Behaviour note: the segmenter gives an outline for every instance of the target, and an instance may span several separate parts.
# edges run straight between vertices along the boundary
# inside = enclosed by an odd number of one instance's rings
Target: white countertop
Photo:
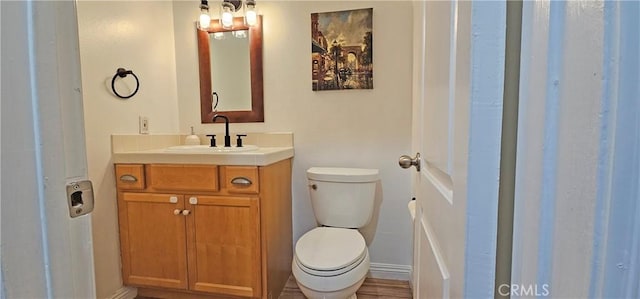
[[[265,166],[293,157],[294,153],[293,147],[262,147],[253,151],[225,153],[219,152],[205,153],[197,152],[169,152],[164,148],[148,150],[134,151],[113,152],[113,163],[165,163],[188,164],[209,164],[224,165]]]

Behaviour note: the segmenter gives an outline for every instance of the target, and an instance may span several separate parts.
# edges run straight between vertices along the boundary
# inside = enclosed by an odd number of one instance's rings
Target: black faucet
[[[215,123],[218,118],[223,118],[225,121],[225,138],[224,147],[231,147],[231,138],[229,132],[229,118],[223,115],[217,114],[213,116],[212,122]]]

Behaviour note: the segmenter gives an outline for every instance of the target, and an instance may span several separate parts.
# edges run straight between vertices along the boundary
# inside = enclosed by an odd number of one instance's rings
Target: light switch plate
[[[144,116],[139,116],[139,133],[142,134],[149,134],[149,121],[148,117]]]

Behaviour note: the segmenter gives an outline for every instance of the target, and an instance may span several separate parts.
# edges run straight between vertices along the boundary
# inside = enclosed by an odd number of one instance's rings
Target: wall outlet
[[[139,133],[142,134],[149,134],[149,121],[148,117],[144,116],[139,116]]]

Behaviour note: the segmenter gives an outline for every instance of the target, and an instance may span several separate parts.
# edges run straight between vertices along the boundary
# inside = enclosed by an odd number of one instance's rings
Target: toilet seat
[[[351,264],[345,267],[334,270],[319,270],[307,267],[300,262],[297,256],[294,256],[294,263],[303,271],[309,274],[314,276],[325,277],[330,277],[337,276],[343,274],[352,270],[361,264],[365,260],[366,256],[366,250],[362,256]]]
[[[338,275],[347,271],[354,267],[363,260],[366,253],[366,244],[364,239],[360,233],[355,229],[351,229],[328,227],[318,227],[303,235],[298,241],[295,247],[295,259],[303,269],[309,270],[310,274],[322,276],[331,276]]]
[[[310,298],[344,298],[354,293],[361,285],[368,273],[370,265],[368,250],[365,250],[365,254],[362,260],[353,264],[352,267],[344,268],[341,274],[330,276],[321,276],[312,274],[309,269],[301,265],[295,257],[292,266],[292,271],[298,285],[305,295]],[[321,294],[313,297],[304,291],[309,291],[314,292],[320,292]]]

